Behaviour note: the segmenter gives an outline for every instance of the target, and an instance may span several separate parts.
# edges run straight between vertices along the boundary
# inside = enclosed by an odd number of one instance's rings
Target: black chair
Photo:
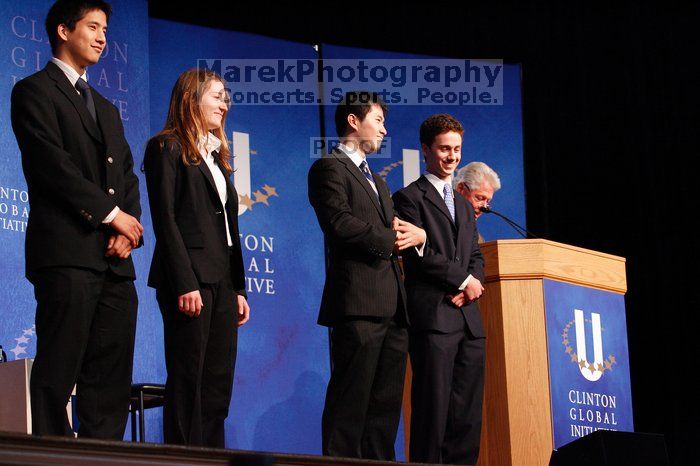
[[[144,410],[163,406],[165,397],[165,385],[155,384],[132,384],[131,388],[130,405],[132,441],[136,441],[136,417],[139,416],[139,442],[145,442],[145,431]]]

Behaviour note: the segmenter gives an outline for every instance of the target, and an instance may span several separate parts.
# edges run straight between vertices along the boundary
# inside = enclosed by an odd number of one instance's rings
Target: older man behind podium
[[[475,219],[479,218],[483,212],[482,209],[484,206],[489,207],[494,195],[501,187],[500,179],[497,173],[486,164],[482,162],[475,161],[468,164],[457,172],[454,177],[453,184],[456,191],[460,193],[465,200],[471,204],[474,210]],[[479,232],[479,243],[483,243],[484,239]]]

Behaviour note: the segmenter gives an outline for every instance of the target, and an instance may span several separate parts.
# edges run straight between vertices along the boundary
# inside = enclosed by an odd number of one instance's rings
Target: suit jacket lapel
[[[336,158],[345,165],[346,168],[357,181],[364,188],[380,215],[384,216],[383,210],[376,193],[364,175],[360,170],[346,154],[339,150],[335,150],[330,155]]]
[[[202,173],[206,179],[215,196],[214,196],[217,201],[217,205],[223,209],[225,207],[221,203],[220,197],[212,174],[207,164],[204,160],[201,160],[198,166],[199,169]]]
[[[97,117],[97,123],[100,129],[100,135],[107,134],[111,133],[109,126],[113,124],[112,120],[106,117],[112,109],[108,108],[112,105],[110,102],[96,92],[93,92],[93,99],[95,104],[95,108]]]
[[[389,209],[391,202],[390,193],[386,193],[379,187],[384,185],[385,181],[377,174],[373,173],[373,177],[379,196],[383,214],[386,226],[391,226],[391,222],[393,219],[393,211]]]
[[[227,201],[224,207],[227,211],[229,227],[233,242],[237,241],[238,230],[237,227],[237,221],[239,202],[238,194],[229,176],[224,175],[226,180],[227,197]],[[221,173],[225,173],[223,169]]]
[[[467,237],[467,229],[470,221],[474,221],[474,219],[468,219],[469,211],[466,205],[466,201],[462,198],[459,192],[455,197],[455,213],[457,228],[457,252],[461,254],[461,245],[465,243],[461,240],[466,237],[469,245],[471,245],[471,238]]]
[[[425,198],[439,210],[448,220],[455,230],[456,226],[446,205],[444,200],[427,178],[421,176],[418,181],[419,186],[424,192]]]
[[[239,201],[238,194],[233,183],[229,177],[225,175],[227,190],[227,204],[229,209],[230,209],[229,213],[233,215],[238,215],[238,211]]]
[[[58,89],[63,93],[76,109],[79,115],[83,125],[91,136],[99,142],[103,142],[102,134],[97,124],[90,114],[82,99],[61,69],[53,63],[49,62],[45,69],[50,78],[54,80]],[[97,103],[96,105],[96,114],[101,115],[100,111],[97,111]],[[93,96],[93,100],[96,102],[99,100]]]

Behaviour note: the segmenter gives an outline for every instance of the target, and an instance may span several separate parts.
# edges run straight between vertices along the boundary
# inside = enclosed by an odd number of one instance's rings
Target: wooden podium
[[[32,421],[30,391],[30,382],[33,359],[20,359],[0,364],[0,380],[3,390],[0,394],[0,432],[10,432],[32,434]],[[73,427],[72,399],[77,390],[74,385],[71,397],[66,406],[69,423]]]
[[[620,257],[549,241],[539,240],[503,240],[488,242],[480,246],[485,259],[485,292],[479,302],[487,333],[485,392],[483,424],[479,466],[543,466],[548,464],[554,445],[553,440],[548,357],[543,286],[543,279],[549,279],[624,294],[626,290],[625,259]]]
[[[0,365],[0,379],[3,389],[0,395],[0,431],[23,433],[32,433],[30,400],[29,387],[29,381],[33,359],[21,359],[1,364]]]

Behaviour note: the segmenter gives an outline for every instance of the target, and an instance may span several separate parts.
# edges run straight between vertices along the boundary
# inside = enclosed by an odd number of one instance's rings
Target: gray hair
[[[496,193],[501,187],[500,178],[496,172],[484,163],[475,161],[476,162],[471,162],[458,171],[453,180],[453,186],[456,187],[460,182],[464,182],[469,189],[472,190],[480,188],[484,181],[488,181]]]

